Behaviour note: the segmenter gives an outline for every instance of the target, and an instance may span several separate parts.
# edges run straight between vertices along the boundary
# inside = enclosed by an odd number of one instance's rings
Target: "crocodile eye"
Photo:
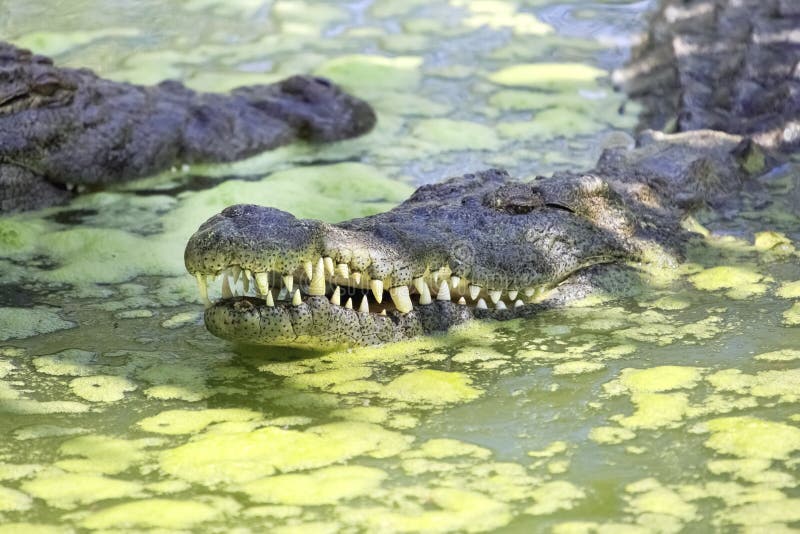
[[[514,183],[505,185],[487,194],[482,201],[484,205],[499,211],[503,211],[512,214],[524,214],[543,207],[545,203],[540,193],[533,188],[530,184],[524,183]]]
[[[36,93],[45,96],[51,96],[56,93],[60,86],[57,82],[49,82],[44,84],[36,85],[32,88]]]
[[[44,75],[38,77],[33,81],[32,88],[33,92],[45,96],[52,96],[60,89],[64,88],[64,86],[58,78],[52,75]]]

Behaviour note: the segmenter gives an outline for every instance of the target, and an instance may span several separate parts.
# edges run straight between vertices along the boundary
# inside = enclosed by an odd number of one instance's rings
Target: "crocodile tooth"
[[[352,298],[348,298],[348,299],[345,304],[345,308],[348,309],[352,310],[353,308]]]
[[[313,276],[313,271],[314,267],[311,261],[308,261],[304,262],[304,270],[306,275],[309,280],[311,280]]]
[[[508,291],[509,300],[513,301],[514,300],[516,299],[518,294],[518,290],[512,290]]]
[[[265,294],[265,298],[266,304],[269,307],[274,307],[274,302],[271,291],[267,290]]]
[[[233,283],[234,287],[238,282],[242,271],[241,266],[235,265],[230,268],[230,269],[233,279]]]
[[[449,288],[448,284],[446,280],[442,280],[441,284],[440,284],[438,293],[437,294],[437,300],[444,301],[450,301],[451,297]]]
[[[368,294],[364,294],[358,311],[361,313],[369,313],[369,307]]]
[[[403,285],[388,289],[390,294],[390,295],[397,309],[402,313],[407,313],[413,309],[413,305],[410,298],[408,286]]]
[[[460,305],[466,305],[466,301],[464,297],[463,296],[459,298],[458,303]]]
[[[420,292],[419,305],[426,305],[431,304],[432,301],[429,287],[425,282],[422,287],[422,291]]]
[[[339,286],[336,286],[330,299],[330,302],[335,305],[339,306],[341,304],[340,297],[340,290]]]
[[[333,259],[330,257],[323,257],[325,271],[327,276],[333,276],[335,271],[334,266]]]
[[[353,280],[356,284],[360,284],[361,282],[361,273],[359,272],[353,272],[351,275],[353,279]]]
[[[488,309],[487,305],[484,299],[483,298],[479,298],[476,304],[476,308],[479,309]]]
[[[386,309],[382,309],[382,311],[380,313],[381,316],[386,316],[387,314]]]
[[[288,275],[283,276],[283,282],[286,288],[287,292],[287,293],[291,293],[293,286],[293,275],[290,274]]]
[[[478,296],[480,294],[481,288],[480,286],[470,284],[469,286],[469,290],[470,296],[472,300],[475,300]]]
[[[436,285],[438,285],[439,281],[440,274],[438,270],[431,274],[433,282]]]
[[[308,290],[308,295],[320,296],[324,296],[326,287],[325,278],[324,263],[322,258],[320,258],[315,266]]]
[[[451,287],[454,289],[458,287],[460,283],[460,277],[454,275],[450,277],[451,283]]]
[[[232,298],[234,296],[230,286],[229,279],[227,274],[223,274],[222,287],[222,297],[226,299]]]
[[[349,278],[349,267],[346,263],[342,263],[337,265],[337,269],[339,273],[339,274],[342,278],[347,279]]]
[[[535,294],[536,290],[536,288],[534,287],[528,287],[530,288],[526,288],[524,291],[525,296],[530,297],[531,297]]]
[[[489,293],[490,299],[491,299],[493,303],[497,304],[500,299],[502,295],[502,291],[498,290],[490,290]]]
[[[292,299],[292,305],[295,306],[299,306],[302,302],[301,298],[300,291],[299,289],[295,289]]]
[[[281,288],[278,294],[277,299],[280,300],[287,300],[287,298],[289,294],[288,290],[284,287],[285,288]]]
[[[245,294],[249,293],[250,287],[250,278],[249,274],[246,273],[248,272],[243,272],[242,281],[243,290]]]
[[[269,290],[269,278],[267,273],[264,272],[260,273],[256,273],[255,276],[256,284],[259,291],[262,295],[266,295]]]
[[[210,307],[211,303],[208,297],[208,290],[207,283],[205,279],[204,275],[198,272],[195,276],[202,301],[206,308]]]
[[[370,287],[372,291],[373,295],[375,299],[379,305],[382,301],[383,291],[383,281],[378,279],[372,279],[370,282]]]
[[[506,304],[502,301],[498,301],[496,304],[495,309],[498,310],[506,310],[507,308]]]
[[[523,301],[519,299],[518,299],[514,302],[514,306],[515,308],[520,307],[524,305]]]
[[[425,281],[424,277],[418,277],[413,279],[412,283],[415,288],[419,294],[423,294],[423,285],[427,285]]]

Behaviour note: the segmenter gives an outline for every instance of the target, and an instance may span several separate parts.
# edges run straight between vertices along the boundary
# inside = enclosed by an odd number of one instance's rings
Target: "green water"
[[[147,84],[172,76],[197,89],[222,91],[241,84],[269,82],[300,71],[325,74],[372,102],[381,117],[377,130],[360,139],[323,147],[294,146],[231,165],[186,168],[76,200],[71,205],[0,220],[0,532],[184,531],[199,532],[697,532],[718,531],[781,532],[800,527],[800,268],[797,251],[800,189],[795,168],[786,167],[765,180],[776,201],[765,210],[748,198],[735,214],[701,214],[698,219],[715,232],[691,251],[685,265],[673,271],[643,271],[643,291],[634,298],[605,302],[600,298],[524,321],[472,324],[451,334],[386,347],[329,354],[235,347],[206,333],[192,278],[182,270],[183,243],[202,220],[236,201],[270,204],[303,216],[333,221],[384,210],[406,197],[414,186],[490,166],[503,166],[520,176],[589,168],[604,144],[635,126],[637,107],[611,91],[605,73],[624,61],[629,43],[643,26],[643,2],[443,1],[381,0],[345,3],[190,0],[186,2],[0,2],[0,34],[73,66],[90,66],[103,76]]]

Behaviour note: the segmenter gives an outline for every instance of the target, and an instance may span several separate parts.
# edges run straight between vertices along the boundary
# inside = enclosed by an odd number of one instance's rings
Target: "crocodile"
[[[151,87],[102,79],[89,70],[57,67],[51,59],[0,41],[0,213],[36,209],[63,202],[79,191],[150,175],[185,164],[234,161],[299,140],[315,143],[337,141],[369,132],[377,118],[368,103],[348,94],[326,79],[304,75],[293,76],[272,84],[239,87],[226,94],[196,92],[171,79]]]
[[[206,307],[204,321],[211,334],[236,342],[322,349],[393,342],[442,331],[475,318],[503,320],[528,316],[591,293],[624,294],[631,280],[629,273],[642,263],[667,267],[678,263],[692,234],[680,224],[695,208],[731,206],[740,190],[758,188],[758,177],[781,161],[778,153],[792,150],[791,123],[798,119],[798,95],[786,89],[791,101],[771,113],[746,115],[741,131],[732,127],[737,111],[731,107],[725,121],[701,128],[685,114],[671,133],[643,129],[634,146],[605,149],[593,169],[583,172],[561,172],[527,181],[514,179],[504,170],[491,169],[420,187],[409,199],[388,212],[334,224],[298,218],[275,208],[237,204],[208,219],[189,240],[184,255],[187,270],[195,276]],[[729,24],[726,14],[766,21],[772,15],[775,27],[784,28],[788,19],[798,22],[790,1],[665,0],[652,23],[667,32],[699,7],[711,5],[716,16],[702,18],[706,24]],[[745,53],[717,77],[702,79],[712,93],[733,79],[745,79],[753,61],[786,61],[797,69],[800,47],[787,45],[784,55]],[[642,65],[652,65],[651,45],[643,43],[619,79],[646,92],[647,82],[635,78],[656,75]],[[695,100],[682,103],[677,92],[673,97],[674,113],[694,109]],[[775,39],[749,39],[745,48],[775,47]],[[218,279],[221,299],[209,300],[209,284]],[[774,79],[772,85],[790,87],[795,81]],[[752,4],[747,14],[738,7]]]

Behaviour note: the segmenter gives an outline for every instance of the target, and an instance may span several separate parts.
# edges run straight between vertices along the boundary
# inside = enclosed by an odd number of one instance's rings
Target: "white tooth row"
[[[397,310],[403,314],[412,310],[411,287],[419,296],[419,305],[427,305],[432,303],[433,294],[438,301],[452,301],[456,295],[458,305],[467,305],[467,295],[477,309],[488,309],[487,300],[498,310],[508,309],[508,305],[503,301],[503,290],[485,289],[455,275],[450,275],[450,268],[444,267],[413,279],[412,286],[400,285],[387,289]],[[275,300],[288,300],[290,295],[293,306],[302,302],[299,288],[295,288],[293,274],[280,275],[263,272],[254,273],[238,266],[233,266],[215,275],[208,276],[200,273],[195,274],[202,301],[207,307],[212,305],[208,294],[208,284],[222,274],[221,295],[224,299],[248,295],[263,298],[268,306],[275,306]],[[338,284],[361,287],[362,281],[367,282],[360,272],[351,272],[347,264],[335,265],[331,257],[320,257],[316,263],[309,261],[304,263],[303,270],[308,281],[307,294],[313,296],[325,296],[328,282],[336,286],[329,302],[341,306],[341,292]],[[369,279],[368,284],[375,301],[379,304],[383,301],[385,281],[378,279]],[[544,292],[544,287],[530,287],[522,291],[529,303],[540,299]],[[507,290],[507,301],[515,307],[525,305],[517,290]],[[370,307],[368,293],[365,293],[357,310],[368,314]],[[353,309],[352,297],[343,306],[348,309]],[[273,295],[273,282],[277,285],[277,299]],[[241,281],[241,293],[238,289]]]

